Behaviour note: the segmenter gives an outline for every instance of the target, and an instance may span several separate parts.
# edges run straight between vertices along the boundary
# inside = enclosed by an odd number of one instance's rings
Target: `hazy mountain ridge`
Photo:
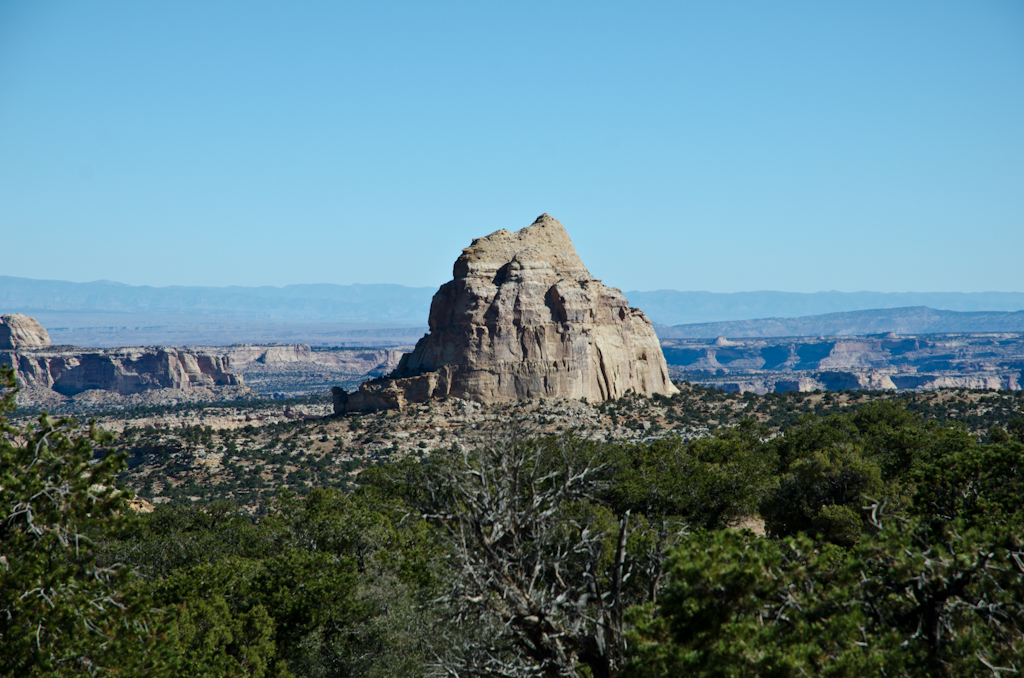
[[[281,319],[268,319],[160,314],[43,312],[33,314],[47,328],[54,343],[88,347],[153,346],[181,346],[192,345],[221,346],[242,343],[270,344],[274,343],[291,344],[304,343],[318,346],[383,347],[413,344],[427,331],[426,325],[401,325],[386,323],[342,323]]]
[[[279,287],[163,287],[135,286],[107,281],[79,283],[0,276],[0,307],[7,312],[142,313],[179,313],[194,316],[207,315],[353,323],[385,323],[422,324],[427,316],[434,289],[384,284],[360,285],[308,284]]]
[[[732,338],[864,335],[893,333],[908,335],[963,333],[1010,332],[1024,332],[1024,311],[1006,312],[964,312],[941,310],[924,307],[880,309],[818,315],[796,318],[772,318],[656,327],[660,339],[685,338],[712,338],[723,336]]]
[[[369,323],[422,325],[426,320],[435,288],[382,284],[360,285],[308,284],[279,287],[198,287],[178,286],[162,287],[136,286],[107,281],[81,283],[0,276],[0,311],[21,312],[38,316],[48,312],[52,325],[60,325],[53,316],[62,313],[172,314],[343,323]],[[631,291],[624,294],[632,307],[641,309],[653,322],[669,325],[775,318],[791,318],[834,313],[924,306],[939,310],[967,312],[996,311],[1019,311],[1024,309],[1024,292],[944,293],[835,292],[801,293],[765,291],[732,293],[662,290],[647,292]]]
[[[760,319],[795,318],[818,315],[879,309],[890,309],[914,307],[927,307],[938,310],[968,312],[998,311],[1003,312],[1024,310],[1024,292],[983,292],[977,293],[931,292],[884,293],[880,292],[846,292],[828,291],[812,293],[799,293],[768,291],[721,293],[690,291],[659,290],[650,292],[632,291],[625,293],[631,306],[641,309],[654,322],[666,325],[706,323]]]

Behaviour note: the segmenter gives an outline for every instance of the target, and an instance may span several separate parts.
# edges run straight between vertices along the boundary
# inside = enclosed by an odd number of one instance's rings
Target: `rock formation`
[[[0,350],[0,363],[13,366],[20,389],[17,396],[19,406],[45,408],[51,411],[70,411],[108,407],[166,404],[182,401],[227,400],[254,396],[253,391],[245,386],[241,377],[230,372],[230,359],[211,350],[154,347],[144,348],[93,349],[67,346],[51,347],[48,333],[34,319],[19,314],[3,315],[0,325],[0,338],[6,350]]]
[[[47,332],[34,318],[19,313],[0,315],[0,350],[29,349],[44,348],[51,346],[51,341]]]
[[[931,390],[941,388],[991,389],[1016,391],[1024,389],[1024,333],[935,334],[906,336],[889,333],[875,336],[792,337],[743,338],[736,340],[663,339],[662,345],[671,373],[680,379],[730,391],[765,393],[773,391],[856,390]]]
[[[0,364],[6,363],[14,365],[20,385],[29,388],[49,389],[61,395],[70,396],[91,389],[110,391],[121,395],[136,394],[149,390],[162,388],[184,390],[222,386],[240,386],[242,379],[229,371],[229,361],[225,358],[195,350],[157,347],[144,348],[95,349],[63,347],[44,349],[9,351],[0,351]]]
[[[314,348],[307,344],[262,345],[254,344],[239,344],[227,347],[206,349],[228,357],[233,371],[243,373],[254,366],[271,367],[311,364],[335,369],[352,375],[362,375],[381,376],[389,373],[397,367],[402,357],[411,347],[405,347],[404,350],[387,348]]]
[[[473,242],[454,263],[453,278],[434,295],[429,316],[429,331],[388,377],[363,384],[354,394],[335,388],[335,412],[364,411],[404,407],[407,402],[420,402],[449,395],[486,403],[520,398],[563,397],[601,401],[618,398],[630,390],[644,395],[676,393],[652,325],[640,310],[631,308],[618,289],[606,287],[586,270],[562,224],[545,213],[528,227],[514,233],[502,229]]]
[[[364,381],[389,374],[397,367],[402,356],[411,350],[412,346],[397,348],[364,348],[312,347],[307,344],[269,345],[244,344],[225,347],[203,349],[229,358],[232,372],[243,377],[247,386],[260,393],[282,397],[300,397],[315,393],[329,392],[332,386],[354,388]]]

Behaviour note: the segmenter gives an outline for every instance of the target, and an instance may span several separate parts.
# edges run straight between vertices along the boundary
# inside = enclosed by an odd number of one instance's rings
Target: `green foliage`
[[[738,427],[718,430],[713,437],[699,439],[687,444],[674,437],[639,445],[607,447],[600,452],[611,473],[605,499],[619,513],[629,510],[655,520],[667,516],[685,519],[690,526],[716,530],[752,513],[771,482],[777,454],[761,442],[769,433],[751,420],[744,420]]]
[[[847,586],[867,642],[866,650],[875,665],[882,667],[890,675],[921,676],[986,676],[1021,669],[1019,658],[1024,654],[1024,533],[1019,526],[976,525],[962,519],[939,521],[918,518],[902,519],[877,515],[882,507],[874,506],[878,533],[863,542],[843,564]]]
[[[128,586],[128,568],[97,565],[95,540],[119,528],[129,497],[115,487],[115,476],[124,466],[124,456],[111,454],[93,462],[96,447],[109,439],[93,426],[83,433],[72,419],[55,420],[43,413],[37,425],[19,429],[9,425],[5,416],[0,416],[0,650],[0,674],[14,676],[99,674],[115,666],[141,674],[154,671],[161,661],[153,646],[155,627],[146,599]],[[14,410],[15,381],[10,367],[0,366],[0,386],[6,389],[0,408],[0,415]]]
[[[915,471],[973,447],[977,441],[961,428],[949,428],[922,422],[921,418],[890,402],[867,403],[854,413],[833,415],[823,418],[807,416],[771,443],[778,451],[780,477],[778,483],[763,499],[760,509],[769,532],[775,536],[791,536],[801,532],[821,536],[826,540],[846,547],[855,544],[868,525],[864,508],[868,500],[888,496],[891,508],[906,505],[915,483]]]
[[[1008,435],[1018,442],[1024,444],[1024,419],[1020,418],[1015,418],[1008,422],[1006,429],[1008,433]]]
[[[415,676],[455,670],[461,675],[550,676],[989,676],[1024,670],[1024,421],[1012,396],[982,398],[972,429],[949,424],[957,399],[864,398],[778,394],[762,398],[694,388],[672,399],[628,397],[598,407],[628,426],[640,427],[653,407],[664,408],[667,420],[714,428],[714,434],[687,442],[676,436],[635,444],[596,443],[574,436],[507,440],[469,450],[452,447],[396,462],[346,460],[335,477],[327,460],[302,451],[297,434],[306,421],[265,426],[267,445],[252,446],[253,429],[230,433],[203,426],[181,427],[175,440],[153,427],[127,428],[120,440],[45,416],[23,429],[0,420],[0,675]],[[158,460],[147,478],[175,503],[133,516],[115,482],[126,458]],[[189,467],[200,450],[228,451],[222,489],[210,488]],[[392,441],[391,417],[351,418],[350,429]],[[732,528],[762,514],[770,537]],[[263,489],[265,473],[305,494]],[[11,371],[4,369],[4,413],[13,409]],[[354,491],[325,487],[359,469]],[[203,498],[232,497],[249,503],[203,502]],[[775,430],[745,417],[753,415],[784,427]]]
[[[182,675],[213,676],[308,676],[393,675],[397,671],[415,671],[424,664],[429,614],[415,614],[433,580],[429,564],[436,553],[431,536],[420,524],[398,526],[402,515],[395,511],[394,501],[369,488],[348,496],[331,489],[318,489],[301,499],[283,492],[274,501],[269,512],[258,521],[225,502],[204,506],[162,507],[138,520],[136,527],[119,540],[106,543],[105,558],[127,562],[146,577],[144,588],[161,608],[169,611],[167,645]]]
[[[803,536],[779,542],[728,531],[692,537],[675,552],[669,567],[671,580],[657,608],[649,605],[632,611],[634,656],[625,674],[632,676],[850,676],[875,675],[908,676],[992,676],[993,667],[1016,671],[1024,645],[1024,579],[1020,568],[1021,534],[996,534],[958,523],[938,532],[918,521],[893,521],[849,551],[815,543]]]
[[[783,462],[779,487],[767,494],[761,505],[772,534],[794,534],[778,541],[727,531],[691,535],[673,554],[667,569],[669,583],[658,603],[632,610],[634,655],[626,673],[632,676],[864,676],[987,676],[1018,672],[1024,649],[1024,489],[1024,446],[1014,442],[982,445],[959,429],[927,424],[887,407],[864,407],[860,413],[804,420],[773,443]],[[869,492],[885,492],[872,502]]]
[[[821,536],[832,543],[849,546],[857,542],[864,522],[862,508],[865,496],[880,496],[883,487],[879,465],[863,458],[863,452],[849,442],[830,441],[828,447],[807,451],[791,461],[778,486],[769,493],[761,507],[768,531],[773,535],[794,535],[800,532]]]
[[[1007,442],[1002,444],[972,445],[941,456],[927,458],[917,465],[910,475],[915,489],[913,500],[915,513],[946,521],[962,518],[978,523],[998,525],[1020,524],[1024,491],[1024,443]]]
[[[820,595],[835,583],[832,573],[838,552],[829,546],[818,550],[808,538],[779,542],[757,538],[748,532],[721,531],[713,533],[692,535],[675,551],[668,568],[670,580],[656,609],[652,604],[631,611],[631,620],[637,625],[629,637],[634,653],[625,675],[638,677],[685,676],[717,677],[818,675],[834,660],[849,630],[843,627],[829,628],[823,623],[832,613],[834,603]],[[830,675],[859,675],[835,670],[832,665]]]

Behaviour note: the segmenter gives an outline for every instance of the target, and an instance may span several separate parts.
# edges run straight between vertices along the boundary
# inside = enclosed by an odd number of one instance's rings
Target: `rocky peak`
[[[519,398],[564,397],[599,401],[617,398],[631,390],[644,395],[676,393],[652,325],[640,310],[630,308],[619,290],[604,286],[587,271],[562,224],[545,213],[529,226],[514,233],[503,229],[473,241],[460,255],[453,268],[454,279],[441,286],[432,301],[429,319],[430,331],[402,361],[389,378],[365,384],[355,394],[336,392],[336,411],[341,412],[389,408],[449,395],[485,403]]]
[[[479,278],[491,280],[497,284],[516,278],[522,279],[527,274],[539,279],[554,280],[565,278],[579,281],[594,280],[578,255],[566,230],[558,220],[545,213],[536,219],[532,225],[516,232],[501,229],[487,236],[475,239],[456,261],[453,268],[454,279]]]
[[[51,340],[46,330],[32,317],[18,313],[0,316],[0,350],[21,350],[45,348],[51,346]]]

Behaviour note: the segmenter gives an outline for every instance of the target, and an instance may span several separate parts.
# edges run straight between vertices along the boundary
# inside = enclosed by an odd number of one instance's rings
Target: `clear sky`
[[[501,228],[517,230],[545,211],[563,221],[592,274],[624,290],[1024,291],[1024,1],[966,2],[480,2],[145,2],[0,0],[0,274],[77,281],[105,279],[148,285],[279,285],[318,282],[435,286],[450,278],[452,261],[471,239]]]

